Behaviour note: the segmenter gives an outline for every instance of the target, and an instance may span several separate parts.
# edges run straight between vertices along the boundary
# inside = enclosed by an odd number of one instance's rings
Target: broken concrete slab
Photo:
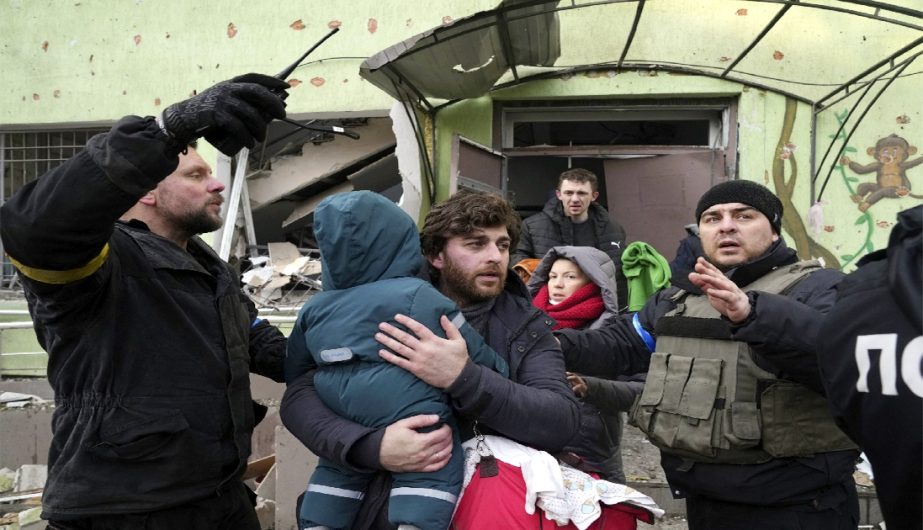
[[[22,492],[44,488],[47,478],[47,466],[43,464],[26,464],[21,466],[17,469],[14,481],[14,486],[13,490],[16,492]]]

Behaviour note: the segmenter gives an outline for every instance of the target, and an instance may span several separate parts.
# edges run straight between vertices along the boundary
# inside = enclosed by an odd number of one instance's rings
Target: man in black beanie
[[[695,210],[704,253],[687,278],[674,278],[674,285],[657,292],[638,313],[624,315],[602,329],[578,332],[558,331],[568,370],[608,378],[648,370],[646,387],[631,413],[631,419],[661,451],[662,464],[674,495],[686,499],[689,530],[786,529],[855,529],[858,523],[858,499],[852,475],[858,450],[836,426],[827,408],[816,360],[818,328],[835,300],[835,286],[843,276],[838,270],[825,269],[816,261],[801,261],[781,237],[782,203],[769,189],[750,181],[731,181],[714,186],[702,196]]]

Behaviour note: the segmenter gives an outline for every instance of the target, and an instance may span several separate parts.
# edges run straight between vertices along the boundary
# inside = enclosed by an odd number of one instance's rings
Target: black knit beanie
[[[703,212],[716,204],[735,203],[741,203],[752,207],[764,214],[768,219],[776,234],[781,234],[781,223],[783,212],[783,206],[781,202],[769,189],[755,182],[743,180],[732,180],[715,185],[703,194],[696,207],[696,221],[699,221]]]

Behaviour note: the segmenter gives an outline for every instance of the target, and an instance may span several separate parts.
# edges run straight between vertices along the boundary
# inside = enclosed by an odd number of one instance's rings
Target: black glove
[[[166,132],[177,145],[184,147],[197,138],[203,137],[224,154],[232,156],[245,147],[252,148],[256,141],[264,140],[268,124],[275,118],[285,117],[285,99],[289,85],[284,80],[260,74],[250,73],[221,82],[186,100],[171,105],[163,111],[163,125]]]

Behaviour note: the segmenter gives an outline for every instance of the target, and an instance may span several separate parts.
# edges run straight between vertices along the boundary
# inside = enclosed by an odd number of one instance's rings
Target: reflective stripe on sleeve
[[[101,268],[107,258],[109,251],[108,242],[98,255],[91,260],[84,266],[74,269],[59,271],[35,268],[27,266],[9,256],[12,264],[26,277],[32,280],[47,284],[61,285],[78,281],[83,279],[91,275]]]

